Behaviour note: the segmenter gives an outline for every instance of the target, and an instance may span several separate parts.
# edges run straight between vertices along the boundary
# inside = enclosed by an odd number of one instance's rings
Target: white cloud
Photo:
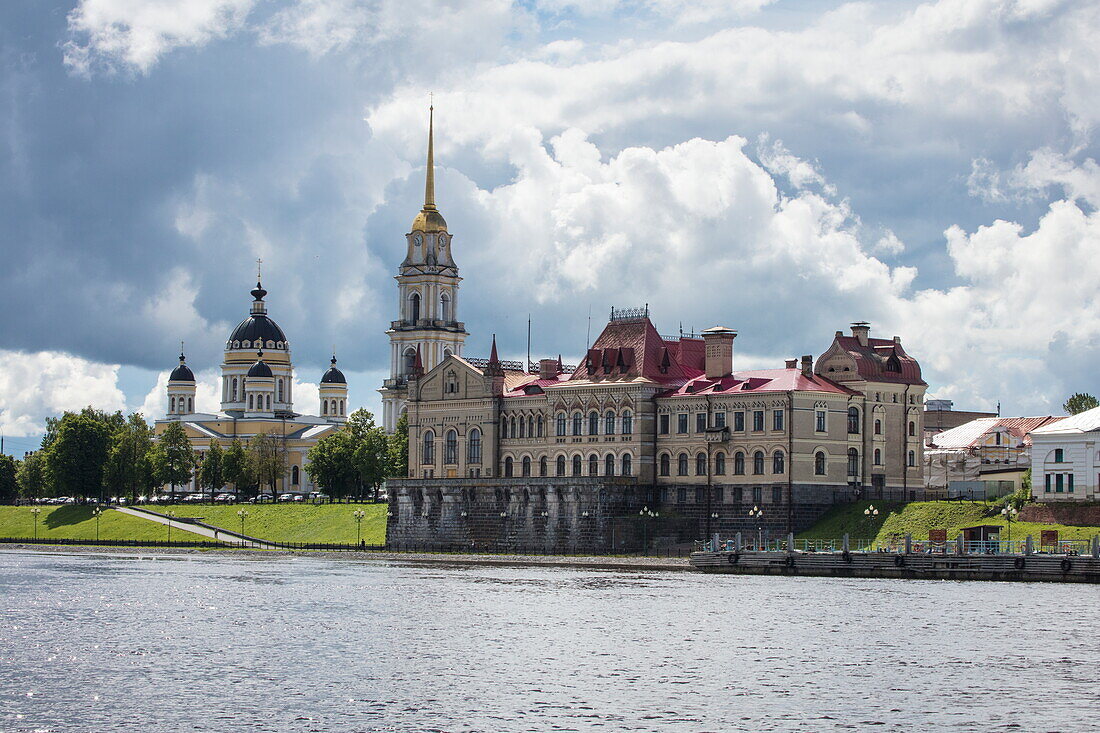
[[[119,364],[100,364],[67,354],[53,351],[30,353],[0,350],[0,428],[9,436],[31,436],[41,434],[45,428],[45,418],[68,410],[77,411],[89,406],[109,411],[124,409],[126,404],[125,396],[117,384]]]
[[[196,373],[195,411],[200,413],[217,414],[221,408],[221,373],[219,369],[207,369]],[[150,421],[163,418],[168,409],[167,386],[169,371],[160,372],[156,385],[145,396],[139,409]],[[319,409],[319,391],[318,384],[313,382],[302,382],[295,378],[292,395],[295,411],[301,414],[317,415]]]

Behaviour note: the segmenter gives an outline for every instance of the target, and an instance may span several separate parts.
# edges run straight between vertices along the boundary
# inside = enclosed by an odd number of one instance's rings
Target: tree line
[[[285,441],[277,434],[260,433],[245,441],[235,436],[226,447],[213,440],[205,451],[196,451],[179,421],[169,422],[159,437],[141,414],[109,413],[89,407],[79,412],[66,412],[60,417],[47,419],[41,447],[18,460],[0,453],[0,502],[41,499],[52,496],[70,496],[78,500],[95,499],[104,502],[115,496],[134,502],[141,496],[152,496],[166,486],[172,493],[195,478],[197,485],[210,494],[231,487],[237,498],[253,497],[265,490],[273,493],[289,471]],[[334,499],[373,492],[376,499],[386,477],[407,475],[408,427],[403,417],[394,436],[387,436],[369,411],[361,409],[352,413],[343,429],[322,439],[308,452],[307,475]]]

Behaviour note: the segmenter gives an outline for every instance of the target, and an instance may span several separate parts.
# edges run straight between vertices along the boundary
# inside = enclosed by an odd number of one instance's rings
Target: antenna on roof
[[[524,371],[529,371],[531,367],[531,316],[529,312],[527,327],[527,363]]]
[[[591,303],[589,307],[587,328],[586,337],[586,353],[591,345],[590,339],[591,325]]]
[[[997,416],[1000,417],[1001,415],[1001,405],[1000,401],[998,401],[997,406]]]

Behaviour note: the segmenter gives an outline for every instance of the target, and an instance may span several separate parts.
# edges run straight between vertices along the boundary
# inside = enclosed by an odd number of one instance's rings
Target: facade
[[[990,499],[1016,491],[1021,487],[1024,473],[1031,465],[1032,430],[1059,422],[1062,418],[1054,416],[1012,418],[988,417],[973,420],[933,436],[925,450],[924,474],[926,486],[937,494],[950,498]]]
[[[168,414],[154,425],[159,436],[171,421],[181,423],[195,450],[201,454],[216,442],[226,449],[235,437],[245,442],[263,432],[275,436],[285,445],[287,452],[287,472],[276,488],[278,492],[305,493],[314,489],[305,471],[307,451],[321,438],[336,431],[347,419],[347,382],[333,355],[330,367],[322,376],[320,382],[319,417],[293,412],[293,367],[289,342],[279,325],[268,316],[265,298],[267,291],[257,282],[249,315],[233,331],[226,342],[221,370],[221,411],[214,413],[199,412],[200,405],[196,405],[196,380],[183,354],[168,380]],[[193,478],[188,486],[176,487],[177,491],[198,491]]]
[[[1038,502],[1067,501],[1100,501],[1100,408],[1095,408],[1039,428],[1031,432],[1032,496]]]

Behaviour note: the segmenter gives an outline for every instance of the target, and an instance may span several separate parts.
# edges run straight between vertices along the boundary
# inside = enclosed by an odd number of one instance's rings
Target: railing
[[[852,552],[860,552],[962,555],[1012,555],[1041,554],[1075,556],[1093,555],[1099,546],[1096,540],[1063,540],[1042,546],[1033,540],[951,540],[944,542],[933,542],[926,540],[894,540],[883,542],[867,539],[848,538],[847,549]],[[696,549],[704,551],[740,551],[785,552],[789,550],[810,553],[839,553],[845,550],[845,539],[795,539],[792,547],[787,538],[759,540],[755,537],[742,536],[739,547],[736,538],[720,539],[716,547],[713,541],[695,541]]]

